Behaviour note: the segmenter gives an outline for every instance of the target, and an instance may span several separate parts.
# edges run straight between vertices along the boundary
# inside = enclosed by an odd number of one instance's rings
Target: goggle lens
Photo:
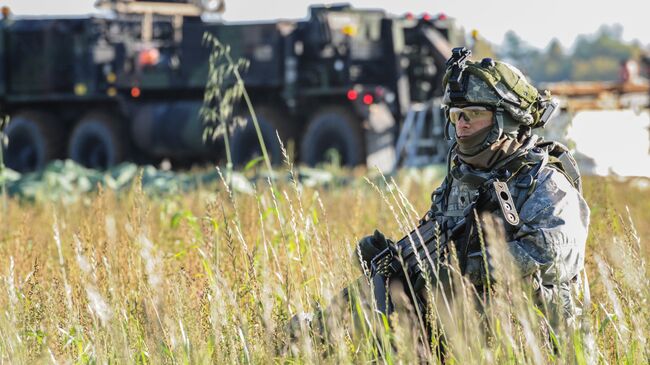
[[[450,120],[452,124],[456,124],[462,116],[467,123],[471,123],[476,120],[481,119],[489,118],[491,115],[491,111],[484,107],[478,106],[469,106],[471,107],[460,108],[454,107],[450,108],[449,113]]]

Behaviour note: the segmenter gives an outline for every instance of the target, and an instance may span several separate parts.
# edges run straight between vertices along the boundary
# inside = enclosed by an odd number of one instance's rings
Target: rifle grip
[[[391,314],[393,310],[393,306],[388,292],[387,283],[387,279],[381,275],[375,274],[372,279],[373,289],[373,293],[377,308],[378,311],[387,316]]]

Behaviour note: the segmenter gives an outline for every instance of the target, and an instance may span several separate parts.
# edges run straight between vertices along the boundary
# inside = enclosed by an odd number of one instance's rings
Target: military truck
[[[88,167],[103,169],[127,160],[151,164],[166,158],[179,163],[215,161],[223,157],[223,144],[203,142],[203,123],[200,114],[208,69],[209,50],[202,42],[204,32],[208,32],[230,46],[233,58],[245,58],[251,62],[243,76],[273,162],[281,162],[281,153],[276,134],[295,147],[296,157],[305,164],[315,165],[335,155],[341,164],[351,166],[385,159],[393,148],[398,126],[413,102],[424,102],[439,94],[441,71],[449,54],[447,20],[442,17],[393,17],[380,10],[359,10],[347,5],[311,6],[307,20],[231,23],[207,21],[202,17],[208,9],[190,1],[169,1],[103,0],[98,4],[111,12],[108,16],[17,18],[7,15],[0,22],[0,110],[12,118],[5,132],[9,141],[5,149],[6,164],[12,169],[26,171],[40,169],[52,159],[70,158]],[[234,130],[230,140],[234,164],[244,164],[260,152],[252,123],[247,123]],[[247,109],[239,106],[236,112],[248,119]]]

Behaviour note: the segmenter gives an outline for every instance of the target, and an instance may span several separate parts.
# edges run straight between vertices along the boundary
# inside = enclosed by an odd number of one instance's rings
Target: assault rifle
[[[468,222],[474,220],[474,212],[493,211],[500,206],[504,219],[508,224],[515,225],[519,224],[519,217],[509,190],[506,183],[491,179],[483,183],[476,198],[464,210],[462,218],[453,225],[450,217],[440,216],[434,216],[420,224],[417,228],[395,243],[390,245],[371,260],[371,277],[373,284],[373,291],[378,311],[389,316],[393,309],[391,301],[387,292],[386,279],[393,277],[407,277],[413,285],[426,279],[423,270],[433,271],[449,252],[449,243],[454,242],[461,270],[464,275],[466,261],[472,244],[462,237],[466,232]],[[480,247],[473,247],[474,251]]]
[[[424,279],[423,267],[432,269],[440,263],[448,252],[448,242],[458,242],[466,229],[466,223],[476,205],[470,204],[465,211],[462,219],[451,227],[446,227],[451,220],[447,218],[429,219],[394,244],[390,245],[372,259],[370,277],[373,284],[373,292],[378,312],[388,315],[394,310],[387,289],[387,279],[397,277],[408,278],[413,286],[418,282]]]
[[[423,270],[432,270],[447,256],[450,242],[455,243],[461,269],[463,272],[469,250],[473,249],[462,236],[466,233],[467,224],[473,220],[475,211],[481,212],[492,211],[500,208],[504,218],[508,224],[515,225],[519,224],[519,217],[509,190],[505,182],[500,181],[494,177],[489,177],[481,184],[476,198],[464,210],[464,217],[455,223],[448,217],[435,215],[424,221],[415,229],[395,243],[391,244],[372,259],[370,277],[362,276],[352,285],[344,289],[333,301],[340,303],[349,301],[351,288],[357,285],[368,285],[368,278],[372,283],[374,300],[377,306],[377,310],[386,315],[390,315],[394,309],[386,286],[388,278],[400,278],[405,281],[407,275],[411,283],[422,282],[425,277]],[[306,320],[311,328],[320,332],[324,330],[323,321],[324,312],[320,309],[313,314],[305,316],[305,314],[293,316],[290,326],[293,332],[298,330],[300,323]]]

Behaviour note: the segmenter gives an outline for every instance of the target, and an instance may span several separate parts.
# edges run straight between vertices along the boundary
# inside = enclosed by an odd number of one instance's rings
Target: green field
[[[413,363],[424,360],[436,363],[439,359],[418,343],[419,326],[408,325],[408,318],[396,316],[390,329],[362,308],[368,324],[379,329],[352,329],[345,320],[335,321],[332,333],[324,342],[307,334],[291,342],[286,330],[291,315],[309,310],[317,301],[325,305],[331,297],[361,274],[353,259],[356,240],[378,228],[393,238],[400,236],[428,209],[431,190],[440,182],[440,176],[428,171],[403,171],[395,178],[396,186],[382,182],[381,178],[364,179],[365,171],[352,171],[348,183],[316,188],[297,183],[257,180],[256,194],[229,192],[220,182],[183,193],[152,195],[142,191],[138,182],[118,193],[106,188],[65,203],[53,200],[35,201],[5,198],[0,229],[0,360],[14,364],[49,363],[189,363]],[[586,198],[591,207],[591,227],[587,250],[587,270],[593,299],[580,331],[561,328],[556,334],[558,351],[548,348],[544,317],[527,301],[527,290],[507,274],[497,283],[493,299],[482,318],[471,304],[471,290],[460,291],[448,310],[456,316],[450,320],[439,309],[441,329],[447,332],[447,363],[608,363],[647,364],[650,360],[648,341],[650,334],[650,285],[646,263],[650,253],[646,240],[650,233],[650,180],[589,177],[584,180]]]

